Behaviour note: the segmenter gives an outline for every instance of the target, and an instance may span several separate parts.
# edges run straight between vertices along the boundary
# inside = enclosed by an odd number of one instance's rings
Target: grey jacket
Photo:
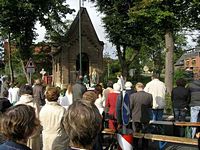
[[[87,89],[85,85],[80,81],[78,81],[73,85],[72,89],[73,101],[80,100],[82,99],[83,93],[87,91]]]
[[[189,103],[190,107],[196,106],[200,106],[200,80],[195,80],[191,82],[191,84],[190,82],[188,86],[190,95],[190,105]]]
[[[149,110],[152,106],[153,99],[152,95],[144,91],[139,91],[139,92],[132,94],[131,93],[130,100],[130,106],[132,113],[132,118],[133,122],[140,122],[144,123],[149,122],[150,118]]]

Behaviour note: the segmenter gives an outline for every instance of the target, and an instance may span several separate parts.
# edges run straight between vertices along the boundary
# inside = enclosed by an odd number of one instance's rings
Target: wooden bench
[[[107,128],[104,128],[104,131],[103,129],[101,133],[102,137],[102,145],[103,149],[109,150],[107,149],[113,149],[113,146],[114,148],[117,144],[116,138],[115,134],[116,136],[116,130],[111,129]]]
[[[150,121],[149,125],[150,124],[159,125],[174,125],[174,122],[170,121]]]
[[[193,139],[182,137],[168,136],[164,135],[152,134],[145,134],[144,137],[145,139],[159,141],[168,142],[182,144],[194,145],[198,145],[198,139]]]
[[[200,122],[174,122],[174,125],[177,126],[188,127],[186,126],[193,127],[200,127]]]
[[[140,133],[136,132],[134,134],[133,132],[133,137],[136,138],[140,139],[143,138],[144,138],[144,133]]]
[[[105,134],[113,135],[117,132],[115,130],[107,128],[103,128],[105,129],[100,133]]]

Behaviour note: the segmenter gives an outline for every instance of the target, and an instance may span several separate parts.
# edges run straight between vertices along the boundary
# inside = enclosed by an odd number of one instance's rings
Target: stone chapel
[[[53,66],[52,73],[52,84],[56,86],[62,86],[63,84],[74,83],[75,83],[77,75],[78,75],[80,68],[80,60],[79,39],[79,13],[81,13],[81,40],[82,38],[81,46],[82,44],[81,53],[82,75],[82,76],[87,75],[89,80],[91,80],[92,76],[92,72],[95,70],[97,73],[98,80],[102,73],[103,65],[103,50],[104,42],[100,41],[97,35],[86,8],[82,7],[71,25],[69,30],[68,30],[66,39],[62,39],[64,40],[60,44],[56,44],[52,47],[51,54],[53,59],[52,62]]]

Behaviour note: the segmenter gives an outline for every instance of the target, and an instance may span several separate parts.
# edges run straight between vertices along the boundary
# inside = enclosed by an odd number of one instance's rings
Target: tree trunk
[[[174,65],[173,60],[173,58],[174,44],[172,32],[173,31],[167,30],[165,34],[165,41],[166,51],[165,66],[165,82],[167,90],[167,94],[171,95],[171,93],[173,86],[173,76],[174,68],[173,63]]]
[[[117,53],[119,60],[122,72],[122,75],[125,81],[126,81],[128,74],[128,68],[127,63],[125,57],[125,53],[126,47],[123,48],[121,52],[121,48],[118,44],[116,47],[117,51]]]
[[[8,62],[9,66],[10,78],[10,82],[13,83],[14,81],[14,77],[12,63],[11,52],[12,54],[11,44],[11,40],[10,33],[7,35],[9,36],[8,39],[8,46],[9,44],[8,48],[9,46],[8,55]]]
[[[30,79],[29,81],[29,76],[26,71],[26,69],[24,65],[24,63],[22,59],[20,59],[21,64],[22,68],[22,69],[27,80],[27,83],[29,83]]]

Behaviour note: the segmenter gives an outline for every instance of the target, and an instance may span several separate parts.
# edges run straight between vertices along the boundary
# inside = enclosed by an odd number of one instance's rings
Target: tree
[[[71,20],[66,20],[63,22],[58,24],[58,23],[54,21],[53,23],[52,21],[52,28],[51,30],[47,30],[46,34],[45,35],[45,39],[52,42],[60,42],[64,40],[62,39],[65,39],[67,32],[69,29],[72,22]]]
[[[173,84],[173,69],[174,39],[174,35],[184,29],[190,28],[191,29],[196,29],[200,28],[197,25],[199,21],[199,16],[198,18],[199,13],[199,9],[196,7],[200,5],[198,1],[192,1],[186,0],[182,1],[178,0],[146,0],[142,0],[140,1],[134,1],[132,7],[129,12],[130,18],[130,20],[136,22],[141,20],[145,23],[149,23],[145,25],[153,29],[158,29],[159,33],[164,36],[165,40],[165,49],[166,53],[165,66],[165,82],[167,89],[167,93],[171,93],[172,88]]]
[[[103,18],[104,25],[107,35],[108,39],[116,46],[117,55],[119,59],[119,61],[121,65],[122,73],[124,77],[127,77],[129,68],[132,63],[138,56],[141,49],[144,45],[149,44],[155,43],[157,41],[151,41],[148,37],[149,35],[155,33],[150,31],[153,31],[145,27],[143,22],[137,20],[137,22],[130,22],[129,19],[130,19],[128,14],[129,10],[132,6],[132,1],[130,0],[118,0],[114,1],[110,0],[96,0],[97,7],[99,11],[105,14]],[[132,53],[131,57],[127,57],[128,53],[130,49],[132,50],[131,55]],[[148,33],[150,34],[145,34]]]
[[[127,60],[125,59],[127,46],[128,47],[132,48],[137,57],[142,47],[148,47],[150,48],[148,52],[150,52],[154,55],[155,61],[159,61],[160,54],[159,53],[162,48],[162,44],[164,42],[166,55],[165,62],[165,81],[167,88],[167,93],[171,93],[172,88],[173,84],[173,72],[174,38],[175,34],[179,33],[183,30],[188,30],[199,29],[199,10],[200,2],[187,0],[182,1],[178,0],[141,0],[137,1],[133,0],[96,0],[97,6],[99,11],[105,14],[103,18],[104,26],[110,40],[116,47],[120,63],[123,70],[127,70],[128,64]],[[154,52],[158,53],[155,58]],[[156,35],[162,38],[156,38],[155,39]],[[161,39],[164,41],[160,44]],[[160,47],[155,45],[161,45]],[[126,72],[123,73],[126,74]]]
[[[53,22],[62,23],[62,18],[66,17],[66,14],[71,13],[75,10],[70,9],[68,5],[65,2],[65,0],[25,0],[27,1],[21,0],[1,0],[0,3],[0,30],[8,35],[10,35],[10,39],[15,41],[14,42],[16,43],[16,47],[19,51],[20,56],[23,69],[25,74],[26,74],[26,72],[24,66],[25,62],[32,56],[31,46],[33,40],[36,36],[34,29],[36,28],[34,28],[36,21],[40,21],[41,25],[45,26],[45,27],[48,31],[52,31],[52,26]]]
[[[200,36],[198,36],[197,39],[197,47],[200,47]]]
[[[0,38],[0,70],[4,69],[4,44],[3,39]],[[1,74],[2,74],[2,73],[1,72]]]

